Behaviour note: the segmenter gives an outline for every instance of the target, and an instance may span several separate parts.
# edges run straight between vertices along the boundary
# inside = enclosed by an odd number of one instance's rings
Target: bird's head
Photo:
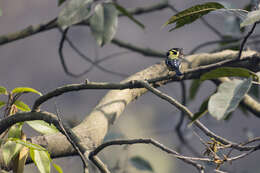
[[[181,48],[174,48],[170,49],[167,53],[166,52],[167,58],[172,59],[177,59],[183,56],[182,50],[184,49]]]

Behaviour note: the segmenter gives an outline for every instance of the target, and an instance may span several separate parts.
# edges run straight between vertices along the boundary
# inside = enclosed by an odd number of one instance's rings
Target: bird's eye
[[[175,51],[172,52],[173,55],[177,55],[177,52]]]

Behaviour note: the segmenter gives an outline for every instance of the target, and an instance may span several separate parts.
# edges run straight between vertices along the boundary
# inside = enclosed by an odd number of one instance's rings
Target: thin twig
[[[147,57],[156,58],[165,58],[165,53],[163,52],[157,51],[153,49],[149,48],[145,48],[139,47],[129,43],[123,41],[116,38],[112,39],[111,43],[112,43],[120,47],[122,47],[128,49],[132,51],[137,52]]]
[[[241,146],[244,146],[257,141],[260,141],[260,137],[256,137],[256,138],[251,139],[248,141],[241,144]]]
[[[239,46],[240,48],[240,44],[238,43],[231,43],[226,45],[213,49],[213,50],[209,52],[212,52],[210,53],[217,52],[229,49],[238,49]],[[253,41],[249,41],[248,40],[247,45],[258,44],[260,43],[260,40],[251,40]],[[254,36],[250,37],[253,38],[253,37]]]
[[[218,37],[223,38],[223,34],[219,31],[216,29],[217,28],[213,26],[207,22],[207,20],[202,17],[200,18],[201,20],[204,24],[205,25],[218,36]]]
[[[64,68],[65,73],[73,77],[80,77],[84,75],[90,71],[91,71],[92,67],[95,66],[101,70],[102,71],[115,75],[122,77],[124,77],[128,76],[128,75],[112,71],[105,68],[99,65],[99,63],[102,61],[97,61],[97,62],[92,60],[92,59],[88,57],[76,47],[72,41],[67,37],[67,30],[66,30],[63,32],[60,28],[60,32],[62,32],[62,38],[60,42],[59,52],[59,56],[62,64],[63,70]],[[85,70],[81,73],[80,74],[76,74],[69,72],[68,68],[65,62],[63,52],[63,45],[65,40],[66,40],[72,49],[83,59],[88,62],[92,64],[93,65],[89,68]]]
[[[69,29],[70,28],[67,28],[63,31],[62,36],[59,44],[59,48],[58,51],[61,63],[65,73],[68,75],[73,77],[77,77],[78,76],[70,72],[66,64],[63,54],[63,48],[65,41],[66,35]]]
[[[221,171],[217,169],[213,170],[217,173],[229,173],[227,172]]]
[[[187,149],[191,151],[190,152],[197,156],[200,156],[200,154],[191,146],[189,142],[188,143],[186,139],[185,139],[183,134],[181,128],[184,122],[185,116],[184,112],[181,112],[179,121],[176,126],[175,129],[178,137],[181,143],[181,145],[186,146]],[[186,103],[186,86],[184,81],[181,81],[180,84],[181,84],[182,98],[182,103],[185,107]]]
[[[140,15],[145,14],[156,11],[166,9],[168,6],[168,0],[164,0],[162,1],[161,1],[152,5],[145,7],[138,7],[133,9],[129,9],[128,12],[133,15]],[[120,17],[125,15],[123,15],[123,14],[119,14]]]
[[[82,161],[85,168],[83,169],[88,168],[88,164],[86,159],[84,155],[85,149],[82,151],[81,152],[82,148],[83,147],[79,147],[79,143],[77,142],[80,140],[75,140],[71,134],[74,133],[71,130],[67,131],[69,128],[66,128],[65,130],[64,124],[62,122],[59,111],[57,107],[56,105],[56,113],[60,128],[61,129],[63,134],[65,135],[67,139],[71,144],[75,150],[79,155]],[[75,133],[74,136],[76,136]]]
[[[195,135],[200,141],[207,149],[208,150],[210,151],[213,156],[218,158],[219,160],[219,158],[216,154],[207,144],[195,131],[193,131],[193,135],[194,133]]]
[[[185,145],[186,143],[185,137],[184,139],[181,129],[181,128],[184,122],[184,116],[185,116],[184,112],[181,112],[181,113],[179,121],[176,126],[175,129],[177,133],[178,138],[179,138],[181,143]],[[180,84],[181,84],[182,98],[182,105],[184,105],[185,107],[186,103],[186,89],[184,81],[181,81]]]
[[[245,37],[242,42],[240,48],[239,53],[237,59],[240,59],[242,54],[242,52],[246,43],[246,42],[249,37],[253,32],[257,24],[257,23],[258,22],[254,23],[252,28],[251,29]]]
[[[110,172],[106,165],[96,156],[92,156],[91,160],[94,164],[99,170],[101,173],[110,173]]]
[[[236,38],[232,39],[224,39],[209,41],[199,44],[190,51],[189,54],[191,55],[195,53],[202,48],[208,46],[221,43],[230,43],[239,41],[239,38]]]
[[[227,158],[227,161],[234,161],[242,158],[247,156],[251,154],[255,151],[259,150],[260,145],[257,146],[251,150],[247,152],[237,156],[229,158]]]
[[[31,36],[35,34],[53,29],[57,27],[57,18],[55,18],[47,22],[41,24],[35,25],[31,25],[19,31],[12,33],[0,36],[0,45],[2,45],[13,42],[14,41],[18,40]]]
[[[211,162],[211,159],[205,158],[196,158],[183,156],[181,155],[177,152],[173,150],[168,148],[162,144],[157,141],[153,139],[133,139],[129,140],[118,140],[106,142],[100,145],[94,150],[89,154],[89,158],[92,162],[93,161],[93,157],[95,156],[101,151],[105,148],[112,145],[120,145],[143,144],[150,144],[158,148],[167,153],[171,154],[175,157],[197,168],[198,171],[200,172],[205,169],[204,168],[203,166],[193,161],[193,160],[197,160]]]
[[[149,83],[145,81],[134,81],[134,83],[138,83],[154,94],[173,105],[181,111],[183,111],[190,119],[193,117],[193,113],[186,107],[181,104],[176,100],[169,96],[163,93],[157,89],[149,85]],[[234,143],[222,137],[217,135],[211,131],[199,121],[198,120],[193,123],[206,135],[213,138],[221,143],[226,145],[229,144],[236,149],[241,150],[241,149],[244,150],[246,148],[242,147],[238,145],[240,144]]]

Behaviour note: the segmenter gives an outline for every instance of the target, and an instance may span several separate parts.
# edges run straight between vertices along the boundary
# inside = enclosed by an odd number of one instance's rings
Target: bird
[[[180,71],[182,59],[184,58],[183,51],[183,49],[181,48],[171,48],[171,49],[167,51],[166,56],[165,63],[167,67],[170,71],[174,71],[176,72],[176,76],[180,76],[184,74]]]

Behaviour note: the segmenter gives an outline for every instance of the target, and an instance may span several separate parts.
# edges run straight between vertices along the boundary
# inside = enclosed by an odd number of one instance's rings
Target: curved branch
[[[99,61],[95,61],[88,57],[77,48],[73,43],[67,36],[67,33],[69,28],[68,28],[63,31],[60,29],[61,34],[62,32],[62,37],[59,45],[59,49],[58,50],[61,63],[64,70],[67,75],[74,77],[80,77],[91,71],[94,66],[95,66],[101,70],[102,71],[115,75],[122,77],[127,77],[127,75],[125,74],[120,73],[107,69],[100,65],[98,64],[102,61],[107,59],[103,59]],[[64,57],[63,51],[64,41],[66,40],[70,46],[81,58],[90,63],[91,63],[91,66],[89,68],[82,72],[78,74],[73,74],[75,73],[70,72],[66,64]]]
[[[246,42],[250,36],[253,32],[257,24],[257,22],[255,22],[252,27],[251,29],[244,38],[240,46],[239,54],[238,55],[237,59],[240,59],[241,58],[242,52],[246,43]]]
[[[99,153],[100,151],[109,146],[116,145],[120,145],[143,144],[150,144],[169,154],[170,154],[179,159],[193,166],[200,172],[204,172],[204,167],[192,160],[197,160],[201,161],[212,162],[210,159],[206,158],[196,158],[183,156],[181,155],[177,152],[165,146],[157,141],[153,139],[129,139],[127,140],[119,140],[111,141],[104,143],[99,146],[93,151],[89,154],[89,158],[92,162],[93,161],[93,157]]]

